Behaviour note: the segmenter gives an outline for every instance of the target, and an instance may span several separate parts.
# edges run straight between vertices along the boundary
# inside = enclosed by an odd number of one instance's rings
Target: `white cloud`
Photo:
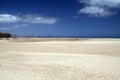
[[[74,19],[82,19],[82,17],[78,16],[73,16]]]
[[[85,5],[85,7],[79,10],[79,13],[83,13],[87,14],[91,16],[91,15],[97,17],[95,16],[99,17],[97,16],[104,17],[112,15],[118,11],[113,11],[113,9],[120,8],[120,0],[79,0],[80,3],[84,3]]]
[[[15,25],[11,28],[15,28],[24,27],[28,27],[28,25],[26,24],[22,24],[18,25]]]
[[[89,14],[89,16],[90,16],[100,17],[98,16],[102,17],[109,16],[113,14],[113,13],[106,9],[100,7],[92,6],[86,6],[86,7],[80,10],[79,9],[79,13],[82,13]]]
[[[53,24],[57,22],[58,21],[54,18],[48,18],[38,17],[34,19],[33,19],[32,23],[40,23],[49,24]]]
[[[11,28],[7,27],[2,27],[4,28],[0,28],[0,30],[9,30]]]
[[[9,14],[0,14],[0,23],[12,23],[17,22],[21,19],[19,17]]]
[[[0,23],[10,23],[23,22],[32,23],[36,24],[34,23],[47,24],[54,24],[59,20],[57,18],[53,18],[40,16],[28,15],[21,16],[17,16],[9,14],[0,14]]]
[[[36,23],[49,24],[54,24],[59,20],[56,18],[52,18],[40,16],[28,15],[27,15],[23,17],[23,21],[31,23]]]
[[[21,24],[17,25],[13,25],[12,27],[8,26],[10,27],[4,27],[0,28],[0,30],[9,30],[18,28],[23,27],[28,27],[30,25],[24,24]]]
[[[102,6],[115,7],[120,7],[120,0],[79,0],[79,1],[88,5],[95,6]]]

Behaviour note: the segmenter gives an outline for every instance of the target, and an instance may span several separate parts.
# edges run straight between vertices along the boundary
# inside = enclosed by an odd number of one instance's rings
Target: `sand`
[[[56,40],[58,39],[52,40],[42,40],[42,41],[37,39],[31,40],[31,39],[27,41],[27,39],[23,40],[18,39],[20,40],[11,40],[13,41],[5,40],[0,40],[0,80],[120,80],[120,39],[83,39],[77,40],[77,41],[73,39],[71,40],[67,39],[63,40]]]

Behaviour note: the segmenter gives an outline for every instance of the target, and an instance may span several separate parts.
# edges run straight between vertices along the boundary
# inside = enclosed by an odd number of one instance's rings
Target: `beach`
[[[120,80],[120,39],[116,39],[110,38],[105,39],[101,38],[102,39],[97,39],[91,38],[93,39],[77,39],[77,40],[73,38],[64,38],[56,39],[58,38],[46,39],[45,38],[41,39],[37,38],[39,39],[24,39],[4,40],[0,40],[0,80]]]

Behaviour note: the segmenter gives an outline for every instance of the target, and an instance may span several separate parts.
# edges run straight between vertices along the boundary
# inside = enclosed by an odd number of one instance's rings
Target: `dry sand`
[[[13,40],[11,41],[4,40],[0,40],[0,80],[120,80],[120,39],[78,39],[77,41],[74,39],[71,40],[67,39],[63,40],[61,39],[59,40],[55,39],[50,40],[46,39],[44,42],[44,40],[32,39],[26,40],[28,39],[21,39],[17,40]]]

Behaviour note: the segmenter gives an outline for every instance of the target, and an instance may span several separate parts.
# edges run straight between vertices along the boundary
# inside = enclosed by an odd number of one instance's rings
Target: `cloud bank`
[[[117,13],[118,12],[114,9],[119,9],[120,7],[120,0],[79,0],[79,2],[84,4],[85,5],[84,8],[81,9],[77,12],[81,13],[86,14],[90,16],[99,17],[105,17],[113,15]]]
[[[0,30],[9,30],[18,28],[23,27],[28,27],[29,25],[27,24],[54,24],[60,19],[56,18],[47,17],[43,16],[33,15],[26,14],[28,15],[21,15],[21,16],[10,14],[0,14],[0,23],[4,24],[8,23],[12,23],[13,26],[1,27],[0,26]]]
[[[54,24],[59,20],[57,18],[53,18],[40,16],[29,15],[19,16],[14,15],[10,14],[0,14],[0,23],[12,23],[21,22],[32,23],[36,24],[34,23],[47,24]]]

